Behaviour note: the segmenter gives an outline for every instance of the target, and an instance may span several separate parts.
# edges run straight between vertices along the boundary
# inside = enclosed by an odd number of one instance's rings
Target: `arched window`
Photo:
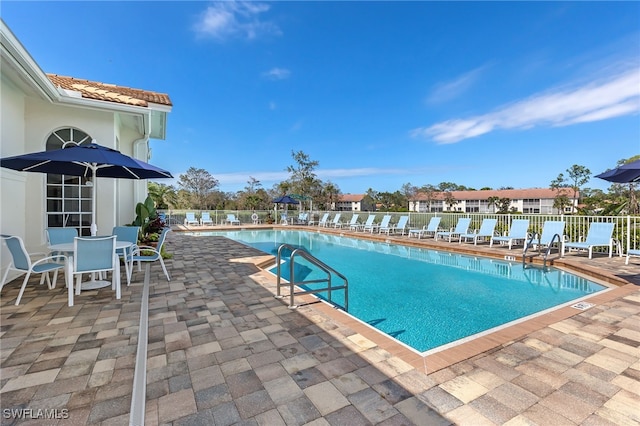
[[[92,183],[81,177],[55,174],[47,174],[47,198],[46,203],[47,227],[74,227],[78,229],[79,235],[86,236],[90,235],[91,218],[92,214],[91,191],[93,190]],[[73,128],[63,128],[54,132],[47,138],[46,150],[53,150],[63,148],[64,143],[71,142],[80,145],[91,143],[92,138],[83,131]]]

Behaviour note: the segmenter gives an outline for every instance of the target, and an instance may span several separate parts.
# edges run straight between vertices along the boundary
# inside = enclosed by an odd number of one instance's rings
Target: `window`
[[[87,179],[80,177],[55,174],[47,174],[46,205],[47,227],[74,227],[78,229],[79,235],[86,236],[90,235],[90,229],[92,212],[91,197],[93,189],[91,183],[87,184]],[[80,130],[72,128],[65,128],[53,132],[47,140],[46,150],[62,149],[65,143],[72,142],[79,145],[91,143],[92,138]]]

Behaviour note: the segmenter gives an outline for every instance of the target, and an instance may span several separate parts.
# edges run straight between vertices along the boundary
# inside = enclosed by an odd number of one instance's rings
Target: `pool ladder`
[[[348,311],[348,281],[346,277],[312,255],[305,248],[297,248],[287,244],[281,244],[278,249],[276,263],[277,261],[277,281],[276,298],[284,298],[281,294],[281,287],[288,286],[290,290],[289,294],[290,298],[289,308],[294,309],[298,307],[294,302],[294,296],[299,295],[327,292],[327,301],[337,307]],[[297,256],[302,257],[326,273],[327,278],[303,281],[295,281],[295,264],[294,260]],[[289,283],[281,283],[282,252],[285,248],[291,250],[290,261],[290,268]],[[333,302],[331,296],[333,290],[344,290],[344,308]],[[316,283],[324,283],[325,281],[328,287],[319,289],[294,291],[294,287]],[[332,274],[343,280],[343,284],[339,286],[332,286]]]
[[[558,234],[554,234],[550,242],[547,246],[545,251],[542,254],[540,241],[539,236],[534,234],[529,240],[526,244],[523,253],[522,258],[523,268],[526,268],[526,262],[527,258],[531,259],[536,256],[543,255],[543,269],[547,271],[547,260],[552,248],[555,241],[557,240],[558,244],[558,250],[560,255],[562,249],[561,244],[561,236]],[[528,249],[535,244],[538,249],[538,253],[527,254]],[[534,243],[534,238],[535,240],[538,236],[538,244]]]

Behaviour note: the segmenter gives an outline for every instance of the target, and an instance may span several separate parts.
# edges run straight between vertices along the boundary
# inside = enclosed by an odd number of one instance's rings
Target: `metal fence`
[[[354,214],[359,214],[359,222],[364,222],[369,214],[375,214],[378,223],[384,215],[392,215],[391,223],[397,223],[401,216],[409,216],[409,227],[415,229],[421,228],[427,224],[431,217],[437,216],[442,217],[440,227],[447,230],[454,227],[460,217],[471,217],[471,229],[478,229],[483,218],[497,218],[496,232],[502,235],[506,233],[514,219],[526,219],[530,220],[529,233],[541,233],[544,221],[565,221],[565,238],[569,241],[582,241],[586,238],[589,227],[592,222],[615,223],[613,237],[616,241],[618,249],[625,253],[629,249],[640,249],[640,216],[589,216],[567,215],[518,214],[449,213],[445,212],[430,213],[408,212],[361,212],[339,211],[314,211],[309,213],[308,219],[317,225],[320,218],[327,212],[332,217],[337,213],[341,213],[341,223],[348,223]],[[241,224],[252,224],[256,214],[260,223],[265,224],[270,217],[276,224],[280,224],[281,209],[277,214],[271,210],[252,211],[248,210],[209,210],[210,216],[214,224],[226,224],[227,214],[234,214]],[[186,212],[194,212],[198,220],[201,216],[202,211],[194,210],[160,210],[169,225],[183,224],[186,216]],[[288,210],[288,217],[298,217],[298,210]]]

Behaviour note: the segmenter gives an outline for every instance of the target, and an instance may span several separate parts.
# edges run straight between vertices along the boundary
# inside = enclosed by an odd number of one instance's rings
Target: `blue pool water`
[[[521,263],[476,257],[317,233],[293,230],[242,230],[223,232],[210,232],[205,235],[221,235],[275,255],[281,243],[304,247],[320,260],[346,276],[349,281],[349,313],[354,316],[420,352],[429,350],[605,289],[606,287],[578,276],[556,269],[545,272],[538,268],[523,268]],[[296,258],[296,281],[325,277],[324,273],[305,261]],[[344,302],[343,291],[336,291],[332,293],[332,301],[340,305]],[[288,278],[288,266],[282,269],[283,277]]]

